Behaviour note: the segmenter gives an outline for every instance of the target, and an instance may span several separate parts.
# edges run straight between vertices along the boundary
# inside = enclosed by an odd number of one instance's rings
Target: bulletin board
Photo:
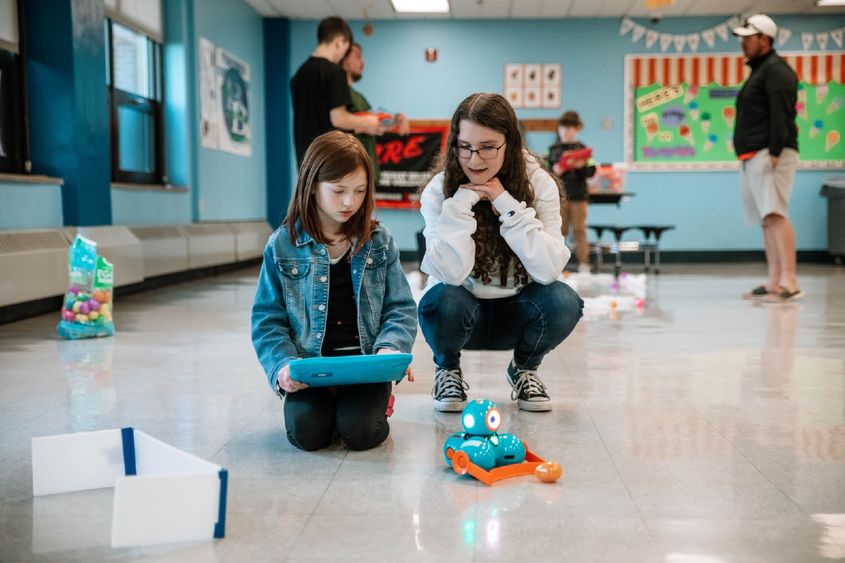
[[[735,117],[735,99],[750,70],[740,54],[708,54],[703,55],[630,55],[626,57],[626,129],[625,142],[626,160],[632,169],[667,170],[736,168],[737,162],[732,142]],[[799,76],[797,111],[798,143],[802,168],[845,168],[845,92],[845,52],[830,53],[780,53]]]

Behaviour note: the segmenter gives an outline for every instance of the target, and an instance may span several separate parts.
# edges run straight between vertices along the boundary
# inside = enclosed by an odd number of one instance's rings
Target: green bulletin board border
[[[713,53],[655,54],[633,53],[625,56],[624,87],[624,158],[629,171],[665,171],[669,172],[686,171],[736,171],[739,167],[738,161],[700,162],[645,163],[635,161],[633,157],[635,142],[635,124],[634,101],[636,88],[632,80],[633,59],[655,59],[661,61],[668,58],[675,59],[695,57],[736,57],[738,53]],[[801,160],[798,168],[804,170],[821,169],[845,169],[845,160]],[[790,56],[823,55],[837,54],[831,51],[801,51],[799,52],[778,52],[783,58]],[[710,85],[718,85],[715,81]]]

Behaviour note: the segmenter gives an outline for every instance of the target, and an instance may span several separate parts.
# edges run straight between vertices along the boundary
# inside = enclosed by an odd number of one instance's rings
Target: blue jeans
[[[463,287],[443,283],[435,285],[424,294],[418,309],[420,326],[426,341],[434,352],[434,362],[439,368],[456,369],[460,366],[461,351],[467,349],[514,350],[514,362],[520,368],[537,369],[545,355],[559,345],[572,331],[583,314],[583,300],[567,285],[555,280],[550,286],[531,282],[515,296],[496,299],[479,299]]]

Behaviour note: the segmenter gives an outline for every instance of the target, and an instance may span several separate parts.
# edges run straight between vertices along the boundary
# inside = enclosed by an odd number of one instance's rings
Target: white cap
[[[742,27],[734,28],[732,31],[734,35],[743,37],[757,34],[761,34],[769,37],[775,39],[777,35],[778,28],[774,21],[768,16],[761,14],[749,16],[743,23]]]

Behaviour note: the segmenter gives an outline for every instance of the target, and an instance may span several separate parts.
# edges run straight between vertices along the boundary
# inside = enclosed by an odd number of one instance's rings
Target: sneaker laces
[[[516,377],[516,381],[514,382],[511,397],[513,401],[520,397],[529,398],[537,396],[548,397],[543,383],[537,374],[537,370],[531,369],[514,368]]]
[[[438,368],[435,373],[435,384],[432,390],[432,396],[436,398],[449,397],[462,397],[464,391],[469,390],[469,385],[463,380],[460,368],[452,369]]]

